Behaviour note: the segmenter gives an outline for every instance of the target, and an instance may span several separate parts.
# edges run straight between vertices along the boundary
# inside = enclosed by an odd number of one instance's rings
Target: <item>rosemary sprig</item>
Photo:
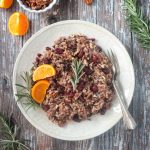
[[[35,108],[41,106],[37,104],[33,99],[31,95],[31,91],[32,83],[31,74],[28,72],[24,72],[23,76],[22,74],[21,77],[22,79],[26,85],[25,86],[21,84],[16,84],[16,86],[20,89],[18,90],[16,95],[18,99],[17,100],[17,101],[21,101],[24,97],[25,99],[25,100],[21,102],[25,105],[26,109],[27,110],[31,108],[31,107],[35,109]]]
[[[82,71],[84,67],[84,65],[82,61],[80,60],[75,59],[75,61],[74,59],[71,66],[74,73],[74,75],[71,79],[72,87],[73,85],[73,90],[75,90],[77,86],[77,84],[78,84],[80,79],[83,75],[85,73],[82,73]]]
[[[11,119],[11,116],[9,120],[6,120],[0,113],[0,134],[2,138],[1,140],[0,138],[0,149],[3,150],[31,150],[25,145],[24,144],[25,140],[21,140],[23,141],[17,139],[16,135],[17,135],[19,130],[17,129],[19,129],[16,124],[15,125]]]
[[[136,36],[142,47],[150,50],[150,20],[147,19],[149,18],[144,17],[143,13],[137,1],[138,0],[125,0],[124,7],[127,12],[127,20],[129,24],[130,28],[133,33],[135,33]]]

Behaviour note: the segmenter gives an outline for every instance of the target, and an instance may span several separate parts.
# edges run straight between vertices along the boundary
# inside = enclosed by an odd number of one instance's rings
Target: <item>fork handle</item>
[[[128,110],[128,108],[125,102],[125,98],[121,91],[119,87],[119,83],[117,81],[113,81],[114,88],[115,90],[120,103],[122,112],[123,118],[124,123],[127,129],[131,129],[132,130],[136,128],[136,123]]]

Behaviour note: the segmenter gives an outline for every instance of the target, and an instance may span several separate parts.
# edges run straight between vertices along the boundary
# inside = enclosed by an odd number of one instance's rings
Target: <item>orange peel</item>
[[[53,66],[51,65],[45,64],[43,65],[42,65],[36,68],[36,69],[33,73],[33,81],[35,81],[43,79],[54,76],[56,73],[56,72]]]
[[[43,101],[45,97],[46,93],[47,90],[50,84],[50,82],[46,80],[40,80],[42,81],[38,81],[32,88],[31,93],[32,97],[37,103],[41,104]]]

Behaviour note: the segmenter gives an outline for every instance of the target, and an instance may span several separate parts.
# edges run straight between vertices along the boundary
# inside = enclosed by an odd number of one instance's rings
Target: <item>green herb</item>
[[[22,101],[22,103],[26,106],[27,110],[31,108],[31,107],[35,108],[41,106],[37,104],[33,99],[31,95],[32,81],[31,74],[28,72],[24,72],[23,76],[22,74],[21,77],[22,79],[26,85],[25,86],[21,84],[16,84],[17,87],[18,85],[19,90],[18,90],[16,95],[18,99],[17,101],[21,101],[23,97],[24,99],[25,97],[25,101]]]
[[[9,120],[6,120],[0,113],[0,134],[2,138],[1,140],[0,138],[0,149],[3,150],[31,150],[26,146],[24,144],[25,140],[18,140],[17,137],[19,130],[19,129],[16,124],[12,121],[11,116]]]
[[[74,59],[71,66],[74,73],[74,75],[71,79],[72,87],[73,85],[73,90],[75,90],[77,86],[77,85],[79,82],[79,81],[83,74],[82,71],[84,67],[84,65],[82,61],[80,60],[75,59],[75,61]]]
[[[129,22],[130,28],[133,33],[135,33],[136,36],[138,40],[141,44],[142,47],[150,50],[150,20],[147,19],[149,18],[144,17],[144,16],[140,7],[137,1],[138,0],[125,0],[125,2],[124,7],[127,12],[127,21]]]

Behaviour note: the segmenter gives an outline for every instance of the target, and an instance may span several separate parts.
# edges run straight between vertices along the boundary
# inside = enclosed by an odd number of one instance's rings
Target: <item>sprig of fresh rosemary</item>
[[[138,0],[125,0],[124,7],[127,12],[127,20],[129,24],[130,28],[133,33],[135,33],[136,36],[142,47],[150,50],[150,20],[147,19],[149,18],[144,17],[143,13],[137,1]]]
[[[73,85],[73,90],[75,90],[77,86],[77,84],[78,84],[80,79],[83,75],[85,73],[82,73],[82,71],[84,67],[85,66],[81,60],[79,60],[75,59],[75,61],[74,59],[71,66],[74,73],[74,75],[71,79],[72,87]]]
[[[0,114],[0,133],[1,137],[0,142],[0,149],[3,150],[31,150],[24,144],[25,140],[18,140],[16,136],[18,135],[19,128],[17,126],[11,119],[11,116],[8,120],[4,118],[2,114]]]
[[[26,110],[30,109],[31,107],[35,109],[35,108],[41,106],[37,104],[33,99],[31,95],[32,80],[31,75],[29,72],[24,72],[23,76],[22,74],[21,77],[22,79],[26,85],[25,86],[21,84],[16,84],[17,87],[18,85],[19,90],[17,90],[17,94],[16,95],[18,99],[17,101],[21,101],[24,97],[25,99],[25,100],[21,102],[26,106]]]

